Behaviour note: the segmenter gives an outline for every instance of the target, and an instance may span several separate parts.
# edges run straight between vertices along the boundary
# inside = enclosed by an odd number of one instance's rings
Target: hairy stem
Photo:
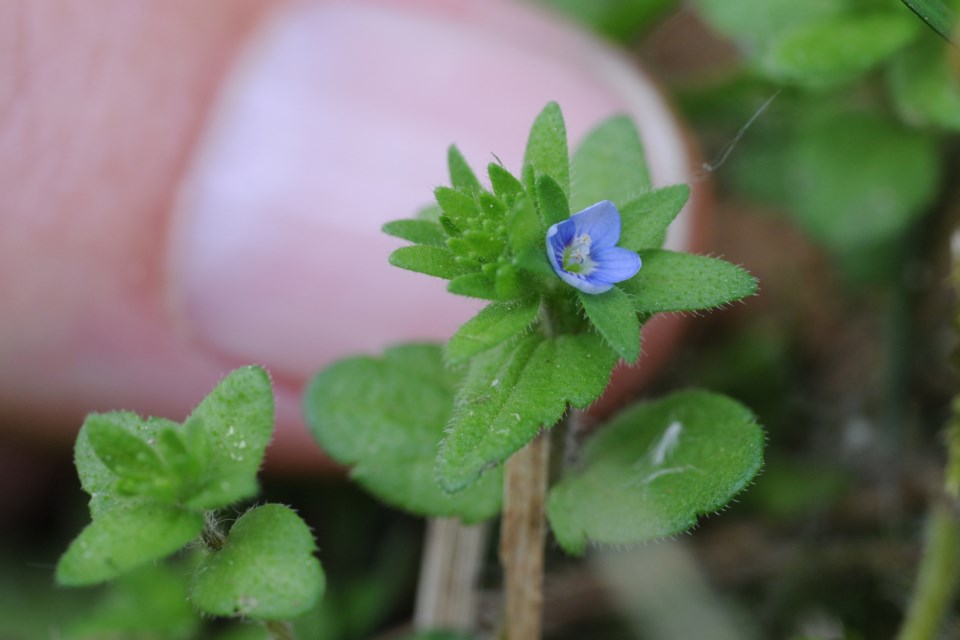
[[[420,630],[443,628],[464,631],[471,631],[476,623],[478,600],[476,588],[489,530],[487,523],[471,526],[463,525],[455,518],[433,518],[428,521],[414,616],[415,627]]]
[[[550,433],[542,433],[522,449],[509,458],[505,465],[504,494],[504,508],[501,526],[500,557],[505,575],[505,617],[504,636],[506,640],[535,640],[541,636],[543,597],[543,572],[545,529],[544,511],[547,492],[550,451]]]
[[[960,569],[960,522],[951,506],[941,502],[933,507],[928,519],[924,554],[908,614],[897,640],[932,640],[937,637],[937,633],[946,612],[949,608],[957,586],[958,573]]]
[[[204,515],[204,523],[201,535],[204,544],[209,551],[218,551],[223,548],[227,539],[221,530],[219,523],[216,517],[216,513],[212,511],[207,511]]]
[[[297,637],[290,623],[285,621],[266,621],[264,625],[268,633],[271,640],[296,640]]]

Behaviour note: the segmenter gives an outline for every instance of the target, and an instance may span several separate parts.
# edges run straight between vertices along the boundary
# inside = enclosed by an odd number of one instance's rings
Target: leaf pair
[[[311,430],[337,461],[354,465],[353,477],[382,500],[418,514],[457,516],[469,522],[491,517],[500,510],[501,471],[488,471],[480,481],[451,496],[440,491],[432,479],[436,449],[451,411],[478,428],[455,431],[443,442],[436,472],[445,488],[458,489],[504,456],[541,427],[556,420],[569,402],[576,404],[588,396],[570,392],[590,378],[602,388],[611,362],[595,362],[599,338],[590,335],[551,341],[533,336],[488,351],[473,361],[457,398],[438,346],[418,345],[390,349],[381,359],[359,358],[345,360],[315,378],[304,400]],[[743,489],[760,469],[764,434],[749,411],[731,399],[701,391],[688,391],[627,409],[587,442],[579,465],[549,492],[548,517],[559,542],[569,553],[580,554],[588,541],[604,544],[630,544],[674,534],[694,525],[698,516],[717,510]],[[345,391],[357,385],[369,400],[359,404],[344,398]]]
[[[273,430],[273,393],[265,370],[246,366],[231,373],[200,404],[183,425],[157,418],[142,419],[129,411],[90,415],[81,429],[76,446],[76,462],[82,486],[91,495],[90,508],[93,520],[70,545],[57,566],[57,581],[65,585],[93,584],[114,578],[141,565],[171,555],[200,536],[209,510],[226,507],[257,494],[256,475]],[[245,615],[265,619],[284,618],[301,613],[315,602],[323,588],[323,573],[313,554],[313,539],[303,521],[288,507],[267,505],[251,510],[235,522],[222,550],[208,552],[200,561],[191,590],[191,601],[201,610],[212,615]]]

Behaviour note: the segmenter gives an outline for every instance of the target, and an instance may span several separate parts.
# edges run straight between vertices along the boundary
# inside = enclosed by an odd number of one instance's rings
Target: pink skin
[[[689,161],[676,125],[646,79],[598,41],[527,7],[503,1],[373,0],[291,4],[261,0],[168,0],[139,3],[103,0],[92,5],[14,0],[0,4],[0,27],[15,55],[0,56],[0,300],[4,301],[0,334],[0,427],[10,435],[67,446],[86,412],[124,408],[180,420],[228,370],[245,363],[261,363],[271,371],[277,394],[278,434],[267,455],[271,467],[296,472],[325,466],[300,417],[299,394],[311,373],[338,358],[409,340],[442,340],[479,307],[479,302],[447,295],[441,281],[391,268],[385,258],[398,243],[378,233],[382,222],[409,215],[429,201],[431,188],[445,182],[445,147],[455,141],[479,173],[496,152],[510,170],[519,169],[527,127],[548,99],[561,102],[573,143],[602,118],[623,111],[635,117],[644,132],[656,185],[686,181]],[[660,322],[647,329],[645,368],[652,369],[667,352],[677,323]],[[599,409],[608,410],[636,387],[636,374],[619,373],[621,380]],[[689,246],[688,220],[670,238],[675,247]]]

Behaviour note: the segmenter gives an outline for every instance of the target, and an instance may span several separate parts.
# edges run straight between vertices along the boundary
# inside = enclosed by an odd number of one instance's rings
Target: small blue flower
[[[611,201],[601,201],[550,227],[546,236],[547,255],[556,274],[565,282],[585,293],[600,294],[610,290],[614,283],[626,280],[634,276],[641,268],[641,260],[637,253],[617,246],[621,231],[620,213]]]

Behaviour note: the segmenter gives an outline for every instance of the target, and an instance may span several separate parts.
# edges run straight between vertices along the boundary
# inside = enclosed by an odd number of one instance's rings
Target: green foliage
[[[859,14],[840,17],[791,30],[788,34],[771,47],[761,61],[762,68],[772,77],[782,81],[814,87],[828,87],[853,80],[906,45],[917,33],[917,24],[902,13]]]
[[[653,248],[660,248],[664,241],[667,228],[683,208],[689,197],[689,186],[682,184],[649,191],[630,201],[621,208],[622,226],[620,246],[637,251]]]
[[[694,310],[722,305],[756,292],[756,282],[747,272],[722,260],[660,251],[667,228],[686,203],[690,192],[686,184],[652,190],[640,135],[628,119],[617,116],[596,127],[569,160],[565,128],[558,106],[551,102],[538,116],[529,135],[520,180],[499,164],[487,165],[491,191],[474,184],[474,174],[454,147],[448,155],[452,187],[438,187],[434,193],[441,212],[438,224],[390,222],[384,230],[416,244],[395,251],[389,259],[393,265],[449,279],[450,292],[493,301],[449,339],[443,359],[436,345],[410,345],[389,349],[382,358],[361,357],[343,360],[317,375],[308,389],[305,408],[312,431],[331,456],[352,468],[352,477],[380,498],[401,508],[426,515],[452,515],[471,522],[489,517],[499,511],[502,478],[497,467],[544,429],[553,426],[571,407],[584,408],[599,398],[617,361],[635,362],[640,354],[640,325],[654,312]],[[644,253],[639,275],[601,294],[586,294],[560,280],[547,258],[547,229],[585,207],[609,199],[621,210],[621,246]]]
[[[58,563],[56,574],[58,583],[68,586],[88,585],[103,582],[146,563],[166,557],[181,548],[200,534],[203,524],[202,514],[175,506],[147,503],[131,502],[102,513],[73,541]]]
[[[620,209],[649,189],[651,185],[642,142],[633,121],[624,116],[616,116],[605,121],[588,134],[574,154],[571,163],[572,178],[570,200],[570,207],[575,213],[599,201],[610,200]]]
[[[628,363],[632,363],[638,359],[640,352],[640,325],[634,305],[629,296],[616,286],[604,293],[595,295],[578,292],[578,297],[587,317],[603,338],[609,347]]]
[[[586,2],[579,0],[542,0],[548,5],[566,14],[581,23],[612,39],[625,42],[631,40],[641,31],[676,4],[676,0],[593,0]]]
[[[476,316],[461,327],[450,339],[445,348],[446,359],[452,364],[457,364],[465,361],[477,354],[494,347],[524,332],[533,325],[539,308],[540,300],[532,298],[518,303],[494,303],[486,307]]]
[[[325,578],[320,564],[313,555],[316,549],[313,537],[306,525],[294,511],[282,505],[268,504],[249,510],[234,523],[223,547],[217,550],[207,550],[196,571],[190,587],[191,600],[201,610],[215,615],[252,617],[263,620],[281,620],[298,616],[313,607],[325,589]]]
[[[454,187],[468,192],[480,190],[480,183],[464,158],[455,145],[451,145],[448,150],[448,164],[451,183]]]
[[[350,475],[360,484],[386,502],[415,513],[438,516],[456,516],[468,522],[480,521],[496,514],[500,510],[501,476],[493,472],[461,494],[449,495],[442,491],[433,477],[437,447],[453,411],[454,392],[462,376],[444,369],[441,349],[434,345],[407,345],[388,350],[381,359],[360,357],[344,360],[322,372],[311,382],[305,397],[305,413],[312,433],[331,456],[341,463],[354,466]]]
[[[79,619],[68,627],[66,638],[97,640],[128,638],[166,640],[188,640],[195,637],[201,620],[188,601],[186,567],[180,565],[150,564],[124,575],[116,580],[98,602]]]
[[[81,429],[76,446],[76,463],[83,488],[91,495],[90,509],[93,520],[72,543],[57,565],[57,581],[65,585],[88,585],[112,579],[143,565],[167,557],[198,538],[212,515],[207,511],[226,507],[257,493],[256,476],[273,430],[273,394],[267,373],[259,367],[243,367],[232,372],[198,405],[182,426],[169,420],[141,417],[129,412],[90,414]],[[313,540],[305,524],[289,508],[267,505],[239,520],[220,557],[229,567],[218,566],[218,559],[207,557],[194,580],[203,586],[190,599],[204,614],[241,615],[264,619],[282,618],[314,605],[322,590],[322,573],[313,555]],[[237,582],[214,589],[204,581],[223,579],[225,574]],[[233,596],[232,610],[221,605]],[[205,542],[217,536],[204,531]]]
[[[869,114],[839,113],[815,119],[802,129],[788,150],[793,167],[785,185],[789,200],[801,225],[818,240],[838,251],[885,241],[900,234],[922,214],[934,195],[939,182],[938,149],[933,139],[923,134],[909,131]]]
[[[502,344],[472,358],[465,378],[456,396],[456,406],[448,427],[447,437],[442,442],[437,463],[438,480],[446,491],[461,491],[477,479],[485,469],[497,465],[526,444],[543,428],[551,426],[561,418],[569,404],[582,408],[594,401],[604,389],[617,356],[599,337],[588,333],[547,338],[536,332],[518,340]]]
[[[444,247],[446,242],[446,234],[440,223],[429,220],[411,219],[393,221],[384,225],[382,230],[389,235],[403,239],[416,244],[430,245]]]
[[[718,510],[750,482],[762,465],[763,433],[748,410],[732,400],[703,391],[689,391],[675,394],[657,402],[638,405],[622,413],[586,443],[579,468],[551,490],[547,507],[550,524],[561,546],[570,553],[581,554],[588,541],[603,544],[633,544],[678,533],[695,525],[698,516]]]
[[[948,3],[941,0],[903,0],[903,3],[907,6],[929,26],[947,41],[953,42],[953,35],[958,23],[957,15]]]
[[[955,131],[960,130],[960,70],[954,69],[950,63],[951,47],[933,38],[920,38],[916,44],[893,62],[889,75],[891,92],[900,117],[910,125],[938,127]]]
[[[643,266],[635,277],[619,285],[630,297],[637,312],[646,314],[664,312],[688,311],[712,308],[753,295],[757,289],[756,280],[744,269],[720,259],[662,250],[642,251]]]
[[[559,106],[551,101],[542,111],[534,121],[527,142],[524,158],[524,166],[530,168],[530,176],[535,177],[544,174],[548,175],[558,184],[565,194],[570,194],[570,172],[565,124]],[[529,181],[526,186],[529,193],[535,193],[535,185]],[[525,168],[524,173],[529,171]]]
[[[770,44],[776,42],[792,30],[833,18],[850,7],[851,0],[807,0],[801,3],[794,0],[693,0],[700,13],[719,33],[743,42],[745,54],[752,55],[762,52]]]

